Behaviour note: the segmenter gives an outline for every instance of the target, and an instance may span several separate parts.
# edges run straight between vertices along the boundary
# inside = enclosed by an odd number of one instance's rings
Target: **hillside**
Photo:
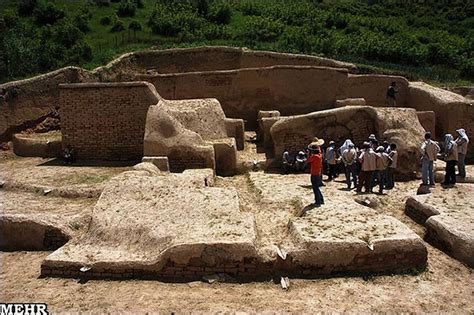
[[[91,69],[104,64],[124,52],[153,47],[161,48],[206,45],[244,46],[254,49],[312,54],[356,63],[362,72],[378,72],[403,75],[413,80],[420,79],[440,85],[472,85],[474,81],[474,3],[460,0],[448,4],[443,1],[426,1],[422,4],[387,0],[303,0],[299,1],[279,0],[192,0],[186,1],[168,0],[1,0],[0,8],[0,82],[27,77],[69,65],[76,65]]]

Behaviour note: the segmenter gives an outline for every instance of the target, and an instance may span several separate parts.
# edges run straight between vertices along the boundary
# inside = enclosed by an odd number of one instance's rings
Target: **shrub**
[[[110,25],[112,21],[111,17],[109,16],[105,16],[100,19],[100,24],[103,25]]]
[[[210,40],[223,39],[229,39],[232,37],[230,32],[227,26],[222,25],[208,24],[203,30],[203,35],[206,39]]]
[[[195,14],[193,7],[189,4],[183,3],[174,3],[166,5],[162,5],[158,8],[154,10],[148,21],[148,25],[152,30],[153,33],[167,36],[176,36],[181,33],[189,33],[187,37],[188,39],[190,34],[194,34],[203,24],[203,19]]]
[[[88,24],[88,17],[85,15],[77,15],[74,19],[74,25],[80,30],[85,33],[91,30]]]
[[[281,34],[283,32],[284,26],[280,21],[276,21],[269,18],[253,16],[249,17],[243,31],[239,36],[243,40],[248,42],[257,41],[272,41],[278,38]]]
[[[52,25],[65,16],[64,11],[56,7],[54,3],[48,2],[40,2],[38,6],[35,9],[33,13],[35,18],[36,23],[40,25],[45,25],[49,24]]]
[[[218,24],[226,24],[230,23],[232,16],[232,10],[230,6],[227,2],[216,2],[211,6],[208,17],[209,20]]]
[[[110,31],[113,32],[120,32],[124,30],[125,30],[124,22],[122,20],[118,20],[116,21],[115,22],[113,26],[112,26]]]
[[[311,53],[314,45],[314,39],[309,30],[299,27],[295,27],[291,28],[287,28],[282,35],[278,47],[284,51],[288,51],[296,53]]]
[[[139,22],[134,20],[135,21],[130,22],[129,27],[129,29],[134,31],[138,31],[142,30],[142,26]]]
[[[5,29],[6,28],[11,28],[18,24],[19,23],[19,19],[18,16],[8,11],[4,13],[4,14],[0,19],[3,21]],[[0,32],[2,28],[0,26]]]
[[[31,16],[34,10],[37,6],[38,4],[38,0],[21,0],[18,5],[18,11],[19,15],[24,16]]]
[[[208,17],[207,16],[209,12],[209,0],[197,0],[197,4],[196,5],[198,14],[204,17]]]
[[[102,7],[106,7],[110,6],[110,0],[94,0],[94,2],[97,6]]]
[[[144,8],[144,4],[143,0],[134,0],[134,2],[137,8],[142,9],[140,8]]]
[[[129,0],[122,0],[117,10],[117,15],[120,17],[131,17],[135,15],[136,9],[137,8],[136,4],[132,2]]]

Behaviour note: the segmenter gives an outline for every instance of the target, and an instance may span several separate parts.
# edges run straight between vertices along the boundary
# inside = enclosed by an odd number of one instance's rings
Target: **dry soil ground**
[[[429,312],[474,313],[474,277],[471,269],[426,243],[428,250],[428,268],[424,271],[411,274],[367,277],[344,277],[324,279],[291,279],[290,291],[283,291],[280,286],[272,281],[245,283],[218,283],[210,284],[203,282],[177,283],[167,283],[156,281],[89,281],[82,283],[74,279],[39,278],[41,261],[51,252],[0,252],[0,302],[43,302],[49,304],[49,310],[55,312],[134,312],[243,311],[308,312],[323,311],[350,312]],[[40,166],[45,160],[30,158],[16,158],[7,153],[3,153],[0,165],[0,176],[30,183],[55,186],[68,185],[88,186],[101,185],[103,181],[128,168],[90,166],[81,168],[52,165]],[[260,232],[277,239],[279,234],[267,229],[282,227],[287,223],[286,211],[276,211],[283,208],[291,209],[291,204],[284,200],[280,203],[269,204],[265,199],[265,191],[281,191],[281,181],[275,181],[274,187],[267,183],[263,192],[254,183],[250,175],[240,175],[234,177],[217,179],[216,185],[223,187],[237,187],[243,211],[254,212],[257,223],[267,221],[272,224],[263,224]],[[46,211],[58,216],[62,214],[68,215],[90,211],[94,200],[42,196],[17,190],[14,194],[0,190],[0,211],[24,213]],[[418,181],[403,183],[398,183],[396,189],[383,196],[370,197],[378,200],[377,211],[397,218],[422,237],[425,229],[404,215],[404,202],[407,197],[414,194],[418,185]],[[335,198],[340,194],[354,194],[343,190],[344,184],[336,181],[328,184],[323,191],[327,198]]]

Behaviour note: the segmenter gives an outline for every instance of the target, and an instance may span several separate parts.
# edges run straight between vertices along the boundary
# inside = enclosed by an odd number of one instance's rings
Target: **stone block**
[[[168,172],[170,170],[169,167],[168,157],[156,156],[145,156],[142,158],[142,162],[148,162],[153,164],[158,167],[159,170]]]
[[[237,153],[235,139],[233,138],[227,138],[225,139],[215,140],[211,142],[214,147],[216,166],[216,174],[223,176],[231,176],[235,174],[237,162]]]

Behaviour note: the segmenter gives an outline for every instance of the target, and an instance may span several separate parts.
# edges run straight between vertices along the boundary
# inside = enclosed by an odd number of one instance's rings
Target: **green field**
[[[407,1],[385,0],[273,0],[86,0],[0,0],[0,82],[27,77],[69,65],[76,65],[91,69],[107,63],[122,53],[151,47],[156,48],[185,47],[207,45],[224,45],[246,47],[254,49],[311,54],[356,63],[362,71],[404,75],[411,80],[423,80],[439,85],[472,85],[474,81],[474,1],[428,1]]]

